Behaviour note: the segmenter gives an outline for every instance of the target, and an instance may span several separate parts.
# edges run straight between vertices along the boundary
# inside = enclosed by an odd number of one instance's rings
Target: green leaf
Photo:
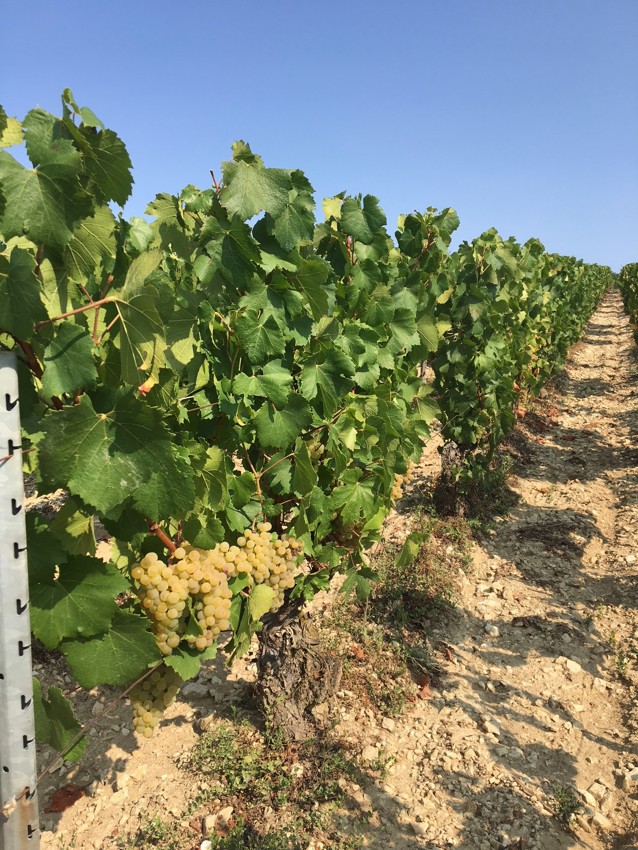
[[[317,472],[314,468],[310,459],[306,443],[301,440],[299,440],[294,455],[294,469],[292,481],[292,485],[294,492],[301,496],[305,495],[313,490],[317,482]]]
[[[0,105],[0,149],[1,149],[21,144],[23,140],[23,135],[22,124],[15,118],[7,116],[3,108]]]
[[[104,125],[95,115],[89,107],[79,107],[75,101],[72,93],[69,88],[65,88],[62,95],[62,101],[65,108],[65,115],[67,114],[66,107],[68,106],[81,118],[82,124],[88,127],[92,127],[104,129]]]
[[[290,445],[312,422],[312,413],[306,401],[296,393],[289,393],[284,409],[279,410],[270,402],[265,403],[256,414],[253,421],[257,432],[257,438],[262,448],[284,448]]]
[[[342,478],[343,483],[334,490],[331,499],[333,508],[337,509],[341,508],[341,517],[346,525],[359,521],[361,517],[366,518],[375,514],[375,495],[372,488],[372,480],[368,478],[361,481],[362,471],[358,469],[350,469],[345,472]]]
[[[148,377],[156,377],[165,362],[166,341],[164,324],[161,319],[158,310],[159,293],[152,287],[146,286],[143,291],[127,300],[113,300],[120,318],[116,327],[120,351],[120,365],[122,381],[126,384],[138,387]]]
[[[186,647],[179,646],[168,656],[164,657],[164,664],[174,670],[180,677],[184,681],[195,678],[199,672],[203,661],[214,659],[217,654],[217,645],[215,642],[211,647],[201,652],[197,650]]]
[[[117,519],[129,506],[155,521],[165,518],[182,516],[192,506],[194,495],[192,472],[188,465],[172,448],[173,437],[163,423],[163,414],[136,398],[128,391],[118,397],[110,411],[96,413],[88,396],[83,396],[77,405],[49,415],[44,423],[45,436],[40,446],[40,460],[43,479],[52,487],[64,486],[99,512]]]
[[[32,253],[19,247],[14,247],[8,260],[6,256],[0,255],[0,330],[14,334],[23,341],[32,338],[35,322],[47,320],[47,311],[42,301],[39,282],[35,274],[36,260]]]
[[[110,629],[103,635],[86,640],[75,640],[62,643],[62,648],[74,676],[82,687],[89,689],[99,684],[107,684],[119,687],[124,687],[143,674],[151,664],[160,660],[160,653],[153,635],[149,630],[149,620],[126,611],[118,610]]]
[[[251,163],[245,160],[226,162],[222,165],[224,187],[220,196],[221,204],[232,214],[236,214],[244,221],[246,221],[264,210],[275,218],[282,214],[287,205],[292,184],[290,172],[279,169],[266,169],[258,156]]]
[[[301,243],[311,241],[313,236],[315,221],[314,211],[315,205],[311,187],[302,172],[291,172],[291,178],[294,188],[289,194],[288,202],[281,213],[276,217],[273,232],[274,236],[284,250],[290,251]]]
[[[305,399],[311,400],[320,395],[323,403],[323,412],[326,417],[331,416],[337,408],[342,396],[352,388],[352,378],[356,370],[352,359],[344,352],[335,348],[328,349],[305,362],[301,374],[301,391]]]
[[[253,621],[258,621],[269,611],[273,603],[274,597],[274,590],[271,586],[264,584],[258,584],[253,587],[248,599],[248,605],[250,616]]]
[[[70,278],[75,281],[84,282],[100,268],[105,258],[114,259],[116,254],[115,219],[110,209],[106,205],[97,209],[91,218],[82,219],[73,231],[73,235],[66,248],[67,267]]]
[[[411,532],[408,536],[405,541],[400,552],[395,560],[395,568],[401,569],[412,564],[420,553],[423,542],[427,539],[429,535],[419,532]]]
[[[238,374],[233,381],[233,392],[244,396],[261,397],[267,398],[280,408],[284,405],[288,396],[293,379],[289,371],[279,366],[278,361],[274,361],[265,365],[263,375],[250,375],[243,373]]]
[[[235,327],[237,336],[245,349],[252,363],[256,364],[263,363],[268,357],[284,355],[285,343],[283,332],[273,315],[258,314],[257,311],[248,310],[236,320]]]
[[[431,352],[436,352],[439,346],[440,338],[438,329],[433,317],[428,316],[424,316],[417,321],[417,331],[423,345]]]
[[[30,161],[34,166],[53,165],[57,166],[56,173],[63,173],[67,176],[78,176],[82,166],[81,155],[71,141],[62,121],[44,110],[37,108],[30,111],[24,119],[23,126],[25,134],[25,145]]]
[[[64,697],[61,689],[54,687],[49,687],[47,699],[43,695],[39,680],[33,677],[33,690],[35,726],[36,737],[38,741],[46,743],[58,752],[65,752],[64,759],[71,762],[77,762],[82,756],[85,750],[87,741],[83,735],[67,752],[66,749],[74,738],[81,732],[83,727],[75,718],[69,701]]]
[[[329,296],[333,294],[334,287],[327,288],[326,284],[331,270],[329,264],[320,259],[302,260],[297,274],[294,278],[308,299],[313,318],[316,322],[328,314]]]
[[[131,193],[133,182],[131,174],[132,163],[124,144],[114,132],[110,130],[97,131],[93,128],[85,127],[82,132],[90,147],[85,158],[85,168],[98,192],[100,201],[114,201],[121,206],[125,204]]]
[[[117,609],[115,597],[129,588],[127,580],[114,568],[97,559],[84,556],[72,556],[67,563],[60,566],[57,579],[53,574],[46,576],[43,571],[38,571],[31,579],[30,597],[31,623],[34,634],[49,648],[54,648],[65,638],[98,634],[106,631]]]
[[[93,356],[93,341],[87,330],[81,326],[65,321],[56,326],[55,334],[44,353],[44,373],[42,381],[43,395],[49,398],[88,389],[94,385],[98,375]]]
[[[60,173],[57,165],[44,165],[35,170],[25,168],[7,153],[0,151],[0,194],[4,196],[5,204],[0,220],[0,231],[6,239],[15,236],[26,236],[36,244],[42,243],[56,249],[63,249],[72,237],[74,224],[86,211],[86,203],[79,204],[76,197],[77,184]]]
[[[96,545],[93,516],[82,511],[74,499],[69,499],[58,511],[50,527],[50,533],[63,544],[66,552],[70,555],[95,555]]]
[[[371,244],[379,231],[385,225],[387,220],[385,215],[379,206],[378,199],[371,195],[366,195],[361,206],[359,202],[353,198],[346,198],[343,202],[341,208],[341,225],[343,232],[351,236],[356,240],[366,244]]]

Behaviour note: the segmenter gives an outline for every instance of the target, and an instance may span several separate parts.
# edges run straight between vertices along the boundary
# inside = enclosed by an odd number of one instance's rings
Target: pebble
[[[500,633],[499,629],[495,624],[487,623],[484,628],[485,633],[493,637],[499,637]]]
[[[394,719],[388,717],[384,717],[381,723],[382,728],[390,732],[395,731],[396,723]]]
[[[379,756],[379,749],[372,745],[368,745],[362,750],[361,756],[364,761],[371,762],[377,760]]]
[[[600,802],[604,799],[608,792],[608,790],[605,785],[604,785],[598,781],[591,784],[588,790],[591,795],[596,801]]]
[[[181,689],[181,695],[185,698],[190,698],[200,699],[208,697],[209,693],[209,686],[205,684],[197,682],[187,682]]]
[[[581,665],[577,662],[571,659],[567,659],[565,663],[567,670],[573,673],[581,673],[582,669]]]
[[[96,701],[92,707],[91,712],[93,716],[99,716],[103,713],[105,708],[102,702]]]

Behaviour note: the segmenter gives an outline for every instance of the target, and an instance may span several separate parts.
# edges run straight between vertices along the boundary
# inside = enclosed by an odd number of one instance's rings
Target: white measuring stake
[[[33,700],[30,620],[28,605],[28,582],[19,400],[16,355],[12,352],[0,352],[0,807],[0,850],[37,850],[40,843],[39,821],[36,788],[36,757]]]

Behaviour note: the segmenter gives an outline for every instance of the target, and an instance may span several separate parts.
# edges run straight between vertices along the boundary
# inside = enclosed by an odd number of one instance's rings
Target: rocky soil
[[[357,811],[371,814],[363,832],[367,846],[381,850],[412,848],[483,850],[508,847],[535,850],[638,848],[638,460],[638,368],[636,350],[617,292],[608,293],[555,385],[523,419],[509,444],[518,461],[509,482],[518,502],[473,549],[473,567],[458,578],[458,604],[434,625],[433,636],[445,642],[444,676],[426,699],[414,700],[401,718],[378,717],[346,689],[333,709],[335,732],[356,755],[360,768],[358,782],[348,782],[347,792]],[[188,784],[177,763],[198,738],[193,723],[200,715],[223,716],[254,675],[254,666],[247,661],[227,677],[219,665],[208,668],[196,682],[188,684],[154,739],[139,742],[131,732],[129,710],[120,702],[108,707],[106,692],[77,693],[76,708],[90,722],[88,755],[76,768],[62,763],[40,785],[40,805],[45,808],[54,790],[72,780],[86,794],[63,813],[42,814],[42,848],[115,848],[114,835],[133,829],[142,817],[179,815],[199,791],[196,780]],[[65,681],[63,666],[43,658],[42,674]],[[434,473],[432,452],[424,460],[417,489]],[[382,779],[375,766],[390,755],[396,760]],[[395,518],[393,534],[410,526],[410,516]]]

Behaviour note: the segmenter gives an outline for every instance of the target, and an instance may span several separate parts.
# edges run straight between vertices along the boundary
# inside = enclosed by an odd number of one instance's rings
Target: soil
[[[366,845],[377,850],[432,848],[555,850],[638,848],[638,577],[636,544],[638,527],[638,376],[635,345],[616,290],[606,295],[561,375],[524,416],[506,446],[516,463],[508,484],[517,502],[472,547],[472,567],[457,577],[457,604],[433,625],[432,635],[446,644],[442,674],[425,698],[413,700],[400,718],[380,717],[345,689],[330,710],[338,733],[358,759],[361,777],[346,789],[354,802],[372,815],[364,831]],[[64,812],[42,814],[42,847],[114,850],[116,835],[131,832],[144,817],[179,815],[200,790],[197,780],[180,771],[178,764],[197,740],[202,718],[227,716],[235,702],[245,699],[256,672],[250,656],[227,674],[220,663],[209,665],[197,681],[188,684],[152,740],[138,740],[131,731],[129,708],[105,690],[74,694],[74,707],[82,719],[92,721],[86,755],[77,767],[62,763],[40,783],[40,806],[45,810],[55,790],[72,781],[86,794]],[[70,691],[74,687],[61,658],[36,659],[36,673]],[[438,455],[432,443],[413,483],[413,495],[431,485],[436,475]],[[398,539],[414,526],[409,511],[391,518],[386,534]],[[379,758],[397,759],[384,776],[378,772]],[[567,824],[559,817],[577,809]],[[53,753],[41,752],[43,766]]]

